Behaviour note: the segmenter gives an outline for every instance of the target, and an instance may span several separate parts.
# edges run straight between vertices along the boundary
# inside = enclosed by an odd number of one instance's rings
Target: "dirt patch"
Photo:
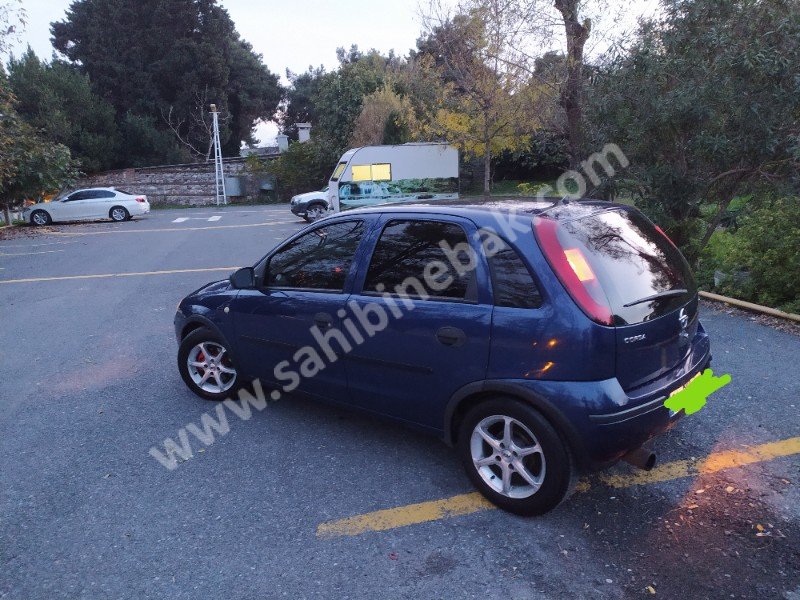
[[[588,541],[596,556],[601,556],[614,579],[630,598],[654,597],[671,598],[783,598],[800,587],[800,528],[786,517],[777,515],[769,505],[761,499],[762,494],[756,489],[742,489],[740,481],[731,481],[726,475],[717,474],[699,477],[676,505],[654,489],[643,488],[630,491],[617,510],[609,501],[607,488],[596,498],[593,519],[584,525]],[[631,515],[631,503],[638,506],[637,515]]]
[[[0,228],[0,241],[34,238],[44,235],[50,234],[60,231],[57,227],[46,226],[36,227],[24,225],[18,225],[14,226],[4,227]]]
[[[800,323],[749,311],[725,304],[725,303],[702,299],[701,306],[705,306],[715,311],[742,318],[788,333],[800,336]]]

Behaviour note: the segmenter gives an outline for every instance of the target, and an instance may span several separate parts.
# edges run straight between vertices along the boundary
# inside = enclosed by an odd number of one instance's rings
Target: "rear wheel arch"
[[[556,431],[562,439],[576,463],[581,468],[588,467],[584,446],[578,434],[566,418],[551,402],[527,388],[510,382],[479,382],[468,384],[459,390],[450,400],[445,410],[444,429],[444,441],[451,446],[456,445],[461,422],[471,409],[483,402],[500,397],[519,401],[536,409]]]
[[[126,207],[122,205],[115,205],[110,208],[108,215],[111,220],[119,222],[122,221],[129,220],[131,217],[130,213]],[[116,218],[114,213],[118,213],[122,215],[122,218]]]

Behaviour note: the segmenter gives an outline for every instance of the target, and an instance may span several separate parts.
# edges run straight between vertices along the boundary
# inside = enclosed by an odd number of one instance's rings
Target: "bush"
[[[771,199],[748,214],[738,219],[739,227],[735,233],[728,231],[716,231],[702,255],[698,274],[701,284],[708,287],[714,286],[714,272],[718,273],[715,290],[727,295],[777,308],[789,312],[800,313],[800,197]]]
[[[283,200],[287,200],[296,194],[319,190],[326,185],[341,154],[333,145],[321,139],[314,138],[304,143],[295,142],[290,144],[288,150],[270,164],[267,171],[276,176],[278,193]]]

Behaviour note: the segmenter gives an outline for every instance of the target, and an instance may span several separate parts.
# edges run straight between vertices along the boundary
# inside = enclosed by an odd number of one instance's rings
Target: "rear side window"
[[[466,232],[458,224],[425,220],[391,221],[383,231],[372,256],[363,291],[380,293],[385,290],[391,293],[399,289],[408,296],[421,296],[418,289],[408,285],[409,277],[419,283],[426,294],[434,298],[465,300],[474,300],[476,293],[474,283],[474,269],[459,274],[448,258],[443,246],[453,248],[462,243],[468,243]]]
[[[524,262],[515,249],[503,242],[499,250],[495,249],[487,254],[492,280],[494,302],[495,306],[532,309],[542,306],[542,298],[538,288]]]
[[[615,325],[635,324],[654,319],[685,304],[696,294],[697,288],[688,264],[676,247],[642,214],[634,210],[604,210],[584,217],[560,222],[557,236],[569,264],[582,282],[589,284],[595,277],[607,299]],[[662,297],[647,300],[658,294]]]
[[[289,243],[278,251],[270,258],[266,272],[266,286],[271,287],[335,291],[342,292],[356,251],[364,233],[364,223],[360,220],[337,223],[317,228]]]

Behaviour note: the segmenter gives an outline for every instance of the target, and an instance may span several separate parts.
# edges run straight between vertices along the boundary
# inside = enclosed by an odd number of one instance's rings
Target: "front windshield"
[[[344,171],[347,165],[347,162],[340,162],[335,169],[331,177],[331,181],[336,181],[340,178]]]

